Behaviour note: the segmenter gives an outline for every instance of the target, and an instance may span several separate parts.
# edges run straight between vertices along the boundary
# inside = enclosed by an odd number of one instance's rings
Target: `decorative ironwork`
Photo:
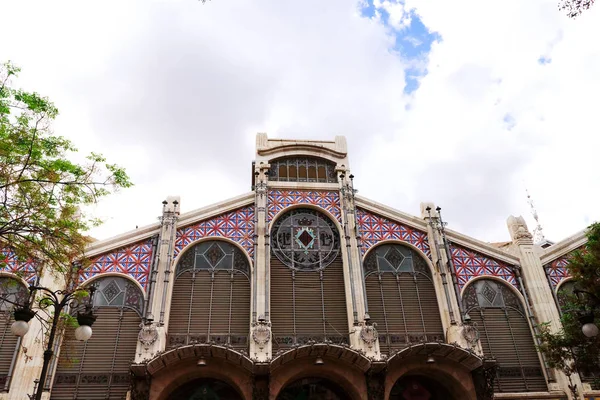
[[[29,297],[29,291],[19,280],[8,277],[0,277],[0,312],[10,313],[14,309],[15,305],[22,305],[26,303]]]
[[[333,262],[340,252],[340,239],[336,228],[329,219],[316,211],[309,209],[296,209],[287,213],[275,222],[271,239],[272,251],[282,263],[293,269],[302,270],[316,270],[323,269]]]
[[[307,182],[337,183],[336,164],[328,160],[320,158],[307,156],[301,157],[287,157],[269,161],[270,166],[269,177],[270,181]]]
[[[509,307],[517,310],[522,313],[524,313],[523,307],[521,302],[514,292],[503,284],[487,279],[483,279],[469,285],[463,294],[463,301],[468,311],[473,308],[481,307],[486,308],[500,308]]]
[[[397,244],[385,244],[379,246],[368,254],[364,261],[365,268],[364,273],[366,275],[376,272],[382,273],[389,272],[396,274],[403,273],[412,273],[417,272],[422,273],[430,278],[431,274],[430,270],[420,256],[413,250],[408,247]]]
[[[431,256],[427,233],[416,229],[409,226],[372,213],[361,208],[357,208],[357,222],[362,244],[361,250],[364,255],[368,249],[382,241],[387,240],[400,240],[414,245],[430,258]]]
[[[459,288],[461,289],[473,278],[486,275],[497,277],[502,279],[519,289],[519,286],[514,272],[510,265],[493,259],[475,251],[464,248],[451,244],[450,246],[452,258],[456,271]]]
[[[100,274],[111,272],[117,272],[125,274],[136,280],[144,289],[147,285],[151,262],[153,257],[152,250],[152,237],[146,240],[123,247],[96,257],[91,260],[91,265],[84,270],[80,271],[79,281],[83,282]]]
[[[217,216],[179,229],[177,230],[174,254],[176,257],[185,246],[200,239],[208,237],[212,237],[216,238],[221,237],[229,239],[237,243],[242,246],[251,257],[254,251],[255,216],[254,205],[250,205]]]
[[[141,315],[143,307],[143,294],[140,289],[126,278],[115,276],[108,276],[95,280],[92,285],[96,288],[96,292],[93,298],[93,306],[97,307],[101,306],[122,307],[131,308]],[[86,304],[87,297],[75,303],[72,309],[73,312],[79,308],[79,304]]]
[[[320,191],[298,190],[270,190],[268,194],[268,220],[270,221],[282,210],[292,205],[305,204],[309,204],[317,206],[331,213],[337,220],[341,222],[341,211],[340,200],[338,191]]]
[[[213,271],[222,270],[240,272],[249,277],[250,266],[247,258],[238,247],[230,243],[223,241],[216,240],[201,242],[187,250],[178,263],[176,270],[177,276],[186,271],[195,271],[204,270]]]

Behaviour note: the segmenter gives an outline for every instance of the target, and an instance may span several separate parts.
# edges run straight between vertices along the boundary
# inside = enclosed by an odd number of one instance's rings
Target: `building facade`
[[[170,197],[164,201],[159,222],[113,238],[95,242],[87,249],[91,265],[77,272],[80,287],[96,287],[93,302],[97,319],[89,342],[74,341],[72,328],[63,329],[49,373],[46,399],[148,399],[157,400],[230,399],[415,399],[600,399],[587,380],[550,369],[536,348],[535,326],[550,320],[553,329],[559,329],[559,292],[570,280],[565,267],[569,253],[585,244],[584,231],[550,246],[536,246],[522,217],[509,217],[507,224],[512,241],[501,245],[482,242],[446,228],[439,211],[433,203],[422,203],[419,216],[408,215],[356,194],[344,136],[331,141],[303,141],[272,139],[258,133],[251,192],[196,211],[180,214],[180,198]],[[32,393],[41,369],[44,339],[39,322],[32,319],[29,333],[20,340],[10,334],[11,304],[0,304],[0,400],[24,399]],[[16,302],[26,296],[28,284],[35,282],[48,287],[61,288],[55,277],[38,272],[34,265],[18,264],[7,249],[1,250],[7,264],[0,276],[2,294]],[[575,397],[568,385],[578,385]]]

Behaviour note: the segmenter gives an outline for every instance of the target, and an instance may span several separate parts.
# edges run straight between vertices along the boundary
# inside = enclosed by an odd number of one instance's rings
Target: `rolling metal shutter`
[[[463,296],[463,301],[474,324],[479,331],[481,344],[485,355],[497,359],[498,369],[495,385],[495,392],[514,392],[547,391],[547,386],[530,327],[519,299],[505,284],[499,282],[487,280],[479,280],[469,285],[465,290]]]
[[[7,311],[3,312],[0,312],[0,390],[7,389],[11,367],[14,355],[17,350],[18,337],[12,334],[11,330],[11,326],[14,320],[11,313]]]
[[[168,346],[171,348],[188,344],[213,342],[219,344],[230,344],[233,348],[247,349],[250,324],[250,284],[248,278],[244,275],[235,271],[219,270],[214,271],[206,270],[184,271],[175,280],[171,304]]]
[[[424,340],[430,342],[443,340],[444,336],[437,299],[434,286],[430,279],[421,273],[405,273],[395,274],[394,273],[369,274],[366,278],[366,288],[370,314],[372,322],[377,323],[377,329],[380,335],[380,346],[382,351],[391,352],[405,347],[412,343],[418,343]]]
[[[74,340],[74,328],[66,328],[51,394],[51,400],[66,400],[79,399],[84,400],[107,399],[125,399],[129,388],[130,366],[134,359],[141,319],[137,312],[129,308],[113,307],[99,307],[96,312],[97,320],[93,326],[93,337],[85,343]]]
[[[274,343],[274,352],[278,349],[288,347],[294,344],[304,344],[312,340],[318,342],[329,340],[335,343],[348,343],[348,324],[343,269],[340,255],[328,266],[322,270],[300,271],[294,270],[286,266],[276,257],[271,258],[270,294],[271,302],[270,310]]]

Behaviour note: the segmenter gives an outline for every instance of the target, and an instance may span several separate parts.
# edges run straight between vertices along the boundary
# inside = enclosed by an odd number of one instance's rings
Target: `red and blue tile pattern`
[[[308,204],[315,205],[329,212],[341,223],[341,210],[339,192],[335,191],[321,191],[299,190],[270,190],[268,194],[268,218],[270,222],[278,212],[290,206],[300,204]]]
[[[18,259],[13,250],[7,247],[0,248],[0,272],[6,272],[15,274],[22,277],[24,279],[29,283],[34,283],[37,277],[36,266],[35,262],[30,259],[26,261],[22,261]]]
[[[178,229],[176,234],[175,253],[176,257],[182,249],[189,244],[200,239],[208,237],[220,237],[229,239],[241,245],[252,258],[254,251],[254,235],[255,231],[254,210],[254,205],[250,205],[230,212],[224,213],[215,217]]]
[[[396,222],[357,207],[357,220],[362,242],[361,249],[363,256],[368,249],[380,242],[386,240],[398,240],[410,243],[418,248],[431,259],[431,253],[427,233],[397,222]]]
[[[79,282],[83,282],[99,274],[114,272],[126,274],[138,282],[145,289],[146,289],[153,256],[152,247],[152,237],[144,240],[115,250],[96,257],[91,260],[91,265],[80,272]]]
[[[459,288],[463,288],[471,279],[481,276],[494,276],[504,280],[519,289],[519,286],[515,275],[510,265],[493,259],[480,253],[452,244],[450,247],[453,261],[456,271]]]
[[[568,270],[567,266],[569,262],[569,253],[553,261],[549,264],[545,265],[546,274],[549,276],[552,287],[554,290],[559,285],[561,281],[571,276]]]

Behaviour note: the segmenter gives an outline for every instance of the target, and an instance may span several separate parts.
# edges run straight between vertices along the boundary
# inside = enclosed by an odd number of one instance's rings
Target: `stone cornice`
[[[323,154],[335,157],[335,159],[344,159],[347,154],[345,153],[339,152],[329,148],[324,145],[319,145],[315,143],[308,143],[296,142],[294,143],[288,143],[264,149],[257,149],[257,154],[263,156],[276,154],[280,156],[303,154],[314,154],[316,155]]]
[[[541,251],[540,258],[543,266],[582,246],[587,242],[586,232],[587,231],[583,230],[571,236]]]
[[[204,220],[254,203],[254,199],[255,195],[253,191],[248,193],[214,204],[179,215],[177,226],[182,227],[192,224],[198,221]]]

